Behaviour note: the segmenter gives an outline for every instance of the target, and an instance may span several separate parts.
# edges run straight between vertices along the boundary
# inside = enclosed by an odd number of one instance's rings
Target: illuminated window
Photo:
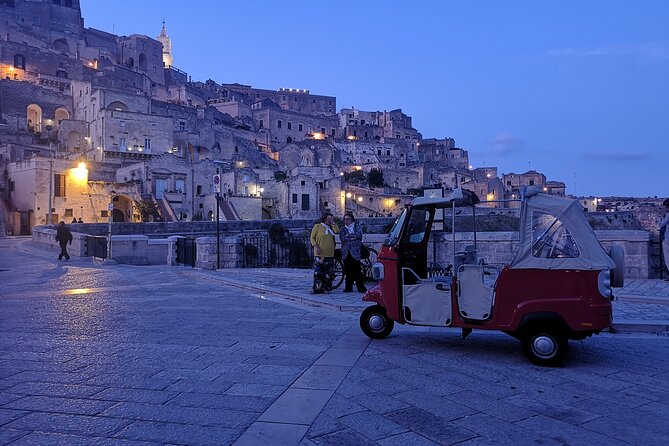
[[[66,179],[65,175],[59,174],[54,174],[54,197],[65,197],[66,189]]]

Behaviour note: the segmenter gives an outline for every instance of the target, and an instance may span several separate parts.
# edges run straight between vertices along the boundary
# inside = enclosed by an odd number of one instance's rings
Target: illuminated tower
[[[171,40],[167,34],[165,25],[165,21],[163,20],[163,24],[161,32],[159,36],[157,36],[157,40],[162,43],[163,51],[162,49],[163,61],[165,67],[169,67],[173,65],[173,58],[171,52]]]

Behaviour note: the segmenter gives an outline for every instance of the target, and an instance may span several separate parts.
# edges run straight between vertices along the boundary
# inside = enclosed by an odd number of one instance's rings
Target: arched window
[[[135,64],[134,59],[131,57],[129,57],[126,63],[127,67],[131,69],[134,68]]]
[[[67,42],[64,38],[60,38],[53,41],[53,48],[58,51],[67,52],[69,52],[69,46]]]
[[[30,104],[27,108],[27,117],[28,127],[30,131],[37,132],[42,132],[42,110],[40,106],[35,104]]]
[[[61,125],[60,124],[63,119],[69,119],[69,113],[66,109],[61,107],[61,108],[56,109],[55,114],[55,120],[57,125]]]
[[[145,71],[147,70],[147,59],[144,53],[140,53],[139,58],[138,66],[140,70]]]
[[[128,111],[128,109],[127,105],[120,101],[114,101],[107,106],[107,108],[111,110],[124,111]]]

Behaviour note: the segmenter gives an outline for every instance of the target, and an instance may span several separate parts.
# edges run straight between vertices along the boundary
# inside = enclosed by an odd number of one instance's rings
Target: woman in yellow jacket
[[[335,247],[335,234],[338,234],[339,230],[330,212],[325,212],[312,229],[310,238],[314,251],[314,278],[312,291],[314,294],[329,293],[332,289]]]

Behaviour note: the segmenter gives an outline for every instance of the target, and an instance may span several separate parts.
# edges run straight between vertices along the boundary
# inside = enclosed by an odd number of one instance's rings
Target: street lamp
[[[111,190],[109,203],[108,206],[108,225],[107,248],[107,252],[106,261],[111,262],[112,260],[112,234],[113,212],[113,200],[116,195],[116,191]]]

